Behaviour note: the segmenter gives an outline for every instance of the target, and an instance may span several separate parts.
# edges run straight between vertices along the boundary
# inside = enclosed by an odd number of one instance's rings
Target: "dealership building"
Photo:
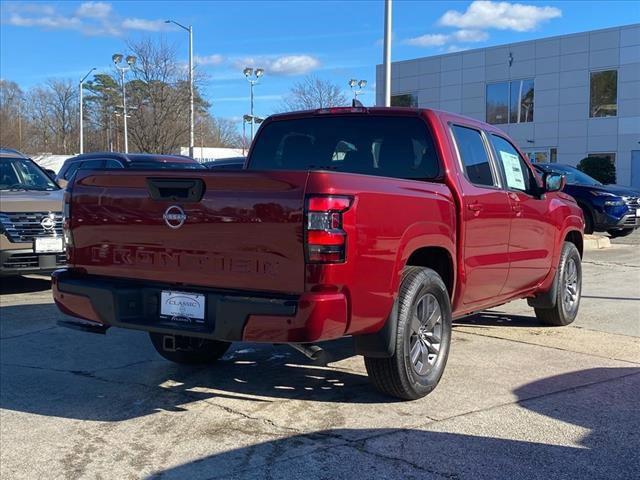
[[[585,156],[606,157],[616,164],[618,184],[640,187],[640,24],[618,27],[396,62],[392,62],[392,105],[432,108],[458,113],[491,123],[507,132],[534,161],[563,163],[575,166]],[[383,66],[377,65],[377,105],[383,104]]]

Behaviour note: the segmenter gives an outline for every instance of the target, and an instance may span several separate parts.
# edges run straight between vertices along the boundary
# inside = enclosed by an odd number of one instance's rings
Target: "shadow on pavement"
[[[121,421],[152,414],[158,411],[180,411],[184,405],[200,400],[224,398],[253,402],[272,401],[279,398],[309,400],[320,402],[375,403],[389,403],[394,401],[374,391],[363,374],[314,365],[305,357],[289,347],[252,344],[240,344],[214,365],[193,367],[170,363],[156,354],[147,335],[141,332],[122,331],[109,333],[105,336],[55,328],[36,336],[4,339],[1,350],[2,370],[0,377],[0,408],[58,417],[102,421]],[[354,355],[350,338],[324,345],[334,362]],[[28,339],[31,352],[25,353],[25,343]]]
[[[151,479],[180,479],[245,478],[249,479],[332,478],[382,478],[533,479],[565,478],[624,479],[637,478],[640,418],[637,414],[637,398],[640,393],[639,368],[610,369],[597,368],[551,377],[523,386],[514,392],[519,398],[519,406],[526,410],[518,416],[520,423],[503,432],[500,426],[478,417],[471,430],[500,432],[495,436],[477,436],[469,434],[407,429],[328,430],[278,439],[213,455],[153,474]],[[593,378],[592,386],[574,388],[531,398],[529,393],[574,383],[576,374],[581,380]],[[508,435],[523,438],[548,438],[553,442],[578,443],[575,447],[496,437]],[[617,381],[606,381],[614,374]]]
[[[533,313],[529,316],[509,314],[503,313],[499,311],[493,310],[491,311],[485,311],[468,316],[454,321],[454,325],[460,325],[471,326],[475,325],[486,326],[524,327],[531,328],[533,327],[548,328],[548,326],[543,324],[537,319]]]
[[[28,277],[16,276],[14,277],[4,277],[0,279],[0,295],[23,293],[41,292],[51,288],[51,281],[49,277],[40,276]]]

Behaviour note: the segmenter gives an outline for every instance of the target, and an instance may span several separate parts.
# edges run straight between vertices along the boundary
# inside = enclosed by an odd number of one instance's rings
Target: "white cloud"
[[[426,47],[441,46],[445,44],[448,40],[450,36],[443,34],[426,34],[421,36],[408,39],[403,42],[409,45],[413,46]]]
[[[31,28],[70,30],[75,30],[91,36],[101,35],[110,36],[122,36],[127,30],[153,32],[173,29],[161,19],[127,18],[123,19],[114,12],[111,3],[99,1],[88,1],[80,4],[73,13],[67,14],[50,5],[33,3],[25,4],[11,4],[7,9],[10,15],[2,17],[2,23],[20,27]]]
[[[268,68],[268,72],[278,75],[298,75],[307,73],[319,67],[320,63],[317,58],[307,55],[294,55],[290,56],[284,56],[274,59]]]
[[[169,28],[168,24],[166,24],[164,20],[150,20],[138,18],[127,18],[122,21],[121,25],[123,29],[128,30],[135,30],[155,32],[165,30]]]
[[[528,5],[516,3],[477,0],[472,2],[464,12],[449,10],[438,20],[441,25],[467,29],[487,29],[512,30],[521,32],[533,30],[545,21],[563,16],[561,10],[555,7]]]
[[[413,46],[424,47],[440,47],[452,42],[472,43],[486,41],[489,37],[488,33],[480,30],[466,30],[462,29],[449,34],[427,34],[417,37],[407,39],[403,43]]]
[[[451,35],[451,38],[457,41],[461,42],[470,43],[486,41],[489,37],[489,34],[487,32],[480,30],[467,30],[463,29],[455,32]]]
[[[224,60],[223,56],[219,54],[213,54],[206,56],[196,56],[194,60],[196,64],[204,65],[208,65],[212,66],[221,64]]]
[[[76,16],[81,17],[103,19],[109,17],[112,12],[112,5],[108,3],[104,2],[97,2],[89,1],[81,4],[76,11]]]
[[[266,73],[277,76],[285,76],[300,75],[308,73],[320,67],[320,62],[317,58],[310,55],[284,55],[276,57],[270,56],[241,58],[234,61],[233,64],[236,68],[241,69],[248,66],[253,67],[260,67],[264,68]]]
[[[65,17],[56,15],[48,16],[42,16],[36,17],[24,16],[20,14],[12,14],[7,21],[8,24],[21,27],[40,27],[50,29],[70,29],[79,28],[81,25],[80,21],[76,18],[72,17]]]

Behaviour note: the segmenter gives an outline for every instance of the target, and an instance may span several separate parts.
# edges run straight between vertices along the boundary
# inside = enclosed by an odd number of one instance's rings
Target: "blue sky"
[[[142,37],[164,37],[186,61],[188,44],[187,33],[164,23],[169,18],[194,27],[194,47],[198,69],[206,73],[205,89],[212,104],[211,113],[216,116],[238,119],[248,110],[248,86],[241,72],[243,65],[266,67],[267,74],[256,88],[256,114],[267,115],[274,111],[292,84],[309,73],[345,86],[350,77],[370,81],[366,94],[360,98],[366,105],[374,102],[375,65],[382,62],[383,1],[340,2],[278,1],[235,2],[205,1],[1,2],[0,53],[0,76],[28,88],[51,78],[72,78],[77,80],[93,67],[106,71],[111,71],[110,58],[113,52],[126,52],[125,41]],[[444,53],[451,50],[468,49],[640,22],[640,1],[523,1],[519,3],[470,1],[427,2],[394,0],[394,61]]]

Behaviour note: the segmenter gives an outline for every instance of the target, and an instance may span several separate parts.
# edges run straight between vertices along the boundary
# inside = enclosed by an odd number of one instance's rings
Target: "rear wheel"
[[[569,242],[564,242],[558,269],[556,273],[558,282],[555,302],[555,306],[551,308],[534,308],[536,316],[543,324],[555,326],[564,326],[568,325],[574,321],[577,315],[581,296],[581,283],[582,279],[581,260],[579,253],[575,245]]]
[[[625,228],[627,229],[608,230],[608,234],[613,238],[624,237],[629,235],[634,232],[634,228]]]
[[[174,335],[169,335],[151,332],[149,334],[153,345],[158,353],[167,360],[181,364],[209,364],[214,362],[224,355],[232,343],[186,336]]]
[[[384,393],[402,399],[410,400],[423,397],[432,391],[437,385],[445,369],[451,340],[451,308],[448,293],[440,276],[433,270],[420,267],[408,267],[405,271],[398,298],[397,318],[390,317],[387,321],[397,322],[394,356],[387,358],[365,357],[365,365],[370,379],[375,388]]]

